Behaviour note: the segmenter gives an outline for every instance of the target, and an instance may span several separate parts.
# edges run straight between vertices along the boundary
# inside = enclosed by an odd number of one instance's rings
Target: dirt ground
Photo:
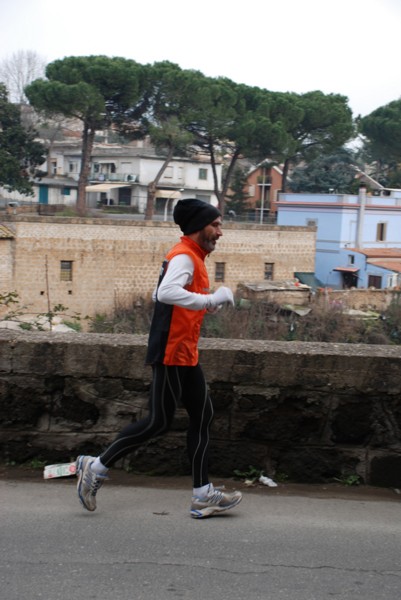
[[[223,486],[228,490],[236,489],[250,493],[280,496],[297,496],[319,498],[335,498],[349,500],[401,502],[401,490],[390,488],[381,488],[363,485],[346,486],[339,483],[313,484],[278,483],[277,487],[269,487],[257,482],[252,485],[247,484],[242,480],[214,478],[213,483],[217,486]],[[107,485],[120,485],[155,488],[178,489],[191,489],[191,477],[157,477],[128,473],[120,469],[112,469],[110,473],[110,479]],[[27,482],[43,481],[46,485],[51,484],[52,480],[43,480],[43,468],[34,468],[26,466],[13,466],[0,464],[0,480]],[[58,479],[67,483],[71,478]]]

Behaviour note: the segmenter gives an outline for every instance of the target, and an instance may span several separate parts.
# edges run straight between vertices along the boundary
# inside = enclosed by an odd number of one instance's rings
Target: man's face
[[[211,223],[198,232],[197,231],[198,237],[197,242],[203,249],[209,253],[213,251],[215,248],[217,240],[223,235],[222,230],[222,221],[220,216]]]

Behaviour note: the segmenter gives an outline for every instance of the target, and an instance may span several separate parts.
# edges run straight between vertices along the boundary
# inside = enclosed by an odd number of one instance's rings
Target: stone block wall
[[[250,465],[263,469],[272,477],[285,477],[294,482],[324,482],[357,474],[364,483],[401,488],[401,391],[400,387],[401,347],[383,346],[205,339],[200,342],[201,359],[210,387],[215,408],[210,459],[210,473],[220,476],[232,476],[234,469],[247,470]],[[146,337],[126,335],[24,333],[2,330],[0,334],[0,459],[20,462],[39,457],[50,462],[69,461],[81,453],[97,454],[113,439],[116,432],[129,421],[139,419],[146,413],[151,371],[144,364]],[[142,446],[125,459],[125,465],[141,472],[168,475],[189,473],[185,442],[187,419],[185,411],[179,407],[170,433]]]
[[[41,313],[58,304],[68,307],[70,315],[78,312],[81,316],[112,313],[117,307],[131,306],[135,299],[149,297],[157,283],[162,261],[169,248],[180,239],[180,231],[174,223],[110,219],[88,219],[15,215],[4,217],[7,227],[14,232],[14,239],[0,240],[0,292],[17,290],[22,304],[33,313]],[[235,290],[239,282],[264,280],[264,262],[274,263],[275,277],[281,279],[292,279],[296,270],[314,272],[315,228],[248,225],[228,223],[216,250],[206,261],[212,287],[216,288],[223,283]],[[60,261],[72,261],[72,281],[61,281]],[[215,281],[215,266],[217,262],[225,263],[225,282]]]
[[[389,308],[392,303],[400,304],[401,295],[401,291],[395,288],[379,289],[367,288],[369,289],[354,288],[343,290],[322,290],[317,293],[317,301],[321,304],[341,307],[347,309],[352,309],[366,311],[373,311],[382,312]]]

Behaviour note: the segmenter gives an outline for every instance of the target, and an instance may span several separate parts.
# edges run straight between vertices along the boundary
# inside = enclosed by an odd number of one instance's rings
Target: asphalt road
[[[399,496],[373,497],[326,497],[280,493],[280,489],[244,490],[243,502],[230,512],[204,520],[194,520],[189,517],[189,493],[185,486],[169,488],[169,481],[160,487],[134,486],[107,483],[98,494],[98,511],[90,514],[79,506],[75,493],[75,479],[43,480],[38,478],[30,481],[8,479],[0,480],[0,600],[73,600],[77,599],[116,600],[264,600],[268,599],[283,600],[395,600],[401,596],[401,502]]]

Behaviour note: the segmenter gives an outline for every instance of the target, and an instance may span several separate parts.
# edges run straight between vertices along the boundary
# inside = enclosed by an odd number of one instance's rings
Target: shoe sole
[[[211,506],[203,509],[191,509],[190,513],[192,518],[198,519],[210,517],[214,514],[226,511],[235,507],[242,501],[242,495],[236,502],[226,507]]]
[[[81,490],[83,474],[83,462],[84,456],[80,456],[77,458],[76,465],[76,474],[78,478],[77,487],[77,491],[79,500],[82,506],[87,510],[91,512],[92,512],[96,509],[96,505],[94,508],[89,508],[86,504],[82,495],[81,494]]]

